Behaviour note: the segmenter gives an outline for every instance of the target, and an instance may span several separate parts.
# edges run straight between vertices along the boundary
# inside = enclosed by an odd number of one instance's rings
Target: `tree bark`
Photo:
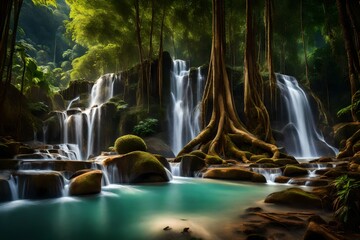
[[[273,107],[276,109],[277,105],[276,98],[276,92],[277,88],[276,83],[276,79],[274,71],[272,55],[273,51],[273,0],[266,0],[265,3],[265,21],[266,43],[266,60],[268,71],[269,77],[270,95],[271,107]]]
[[[359,88],[359,78],[360,64],[359,59],[360,49],[359,45],[353,41],[358,41],[359,37],[359,32],[356,31],[360,26],[356,26],[358,21],[354,21],[354,16],[352,16],[352,11],[359,12],[360,10],[359,4],[351,6],[356,9],[350,10],[349,4],[349,0],[336,0],[337,8],[338,8],[339,18],[341,25],[343,33],[345,48],[347,54],[348,64],[348,71],[351,90],[351,97],[352,95],[351,101],[352,109],[351,107],[352,117],[355,122],[359,120],[356,115],[354,111],[355,104],[353,96],[354,96],[356,92]]]
[[[255,45],[254,44],[255,40],[254,27],[252,1],[248,0],[246,2],[246,38],[245,47],[244,70],[244,109],[245,115],[247,119],[247,126],[251,132],[261,139],[267,142],[274,142],[272,135],[269,116],[265,106],[262,101],[263,93],[263,81],[259,72],[258,65],[255,57],[256,55]]]
[[[279,157],[280,153],[278,149],[275,145],[267,143],[259,139],[247,131],[239,119],[235,109],[231,87],[226,69],[225,60],[225,27],[224,4],[224,0],[212,0],[212,7],[213,12],[212,23],[212,46],[209,67],[209,71],[202,103],[202,110],[204,113],[210,100],[212,103],[212,112],[210,121],[204,129],[180,151],[179,156],[192,151],[196,148],[208,154],[225,158],[230,157],[238,159],[248,163],[249,159],[244,150],[240,150],[241,144],[233,142],[234,136],[240,138],[243,145],[250,145],[267,153],[272,155],[273,158]]]
[[[160,34],[160,38],[158,60],[158,85],[159,103],[161,107],[162,105],[162,95],[163,77],[163,34],[165,15],[165,6],[164,2],[162,2],[163,6],[162,13],[161,27]]]

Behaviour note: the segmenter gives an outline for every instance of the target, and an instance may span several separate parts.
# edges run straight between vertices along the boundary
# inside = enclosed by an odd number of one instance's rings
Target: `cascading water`
[[[121,82],[121,75],[115,74],[106,74],[98,79],[95,83],[92,88],[88,107],[83,110],[79,108],[72,108],[72,104],[80,99],[79,97],[72,100],[65,111],[59,113],[58,116],[62,131],[62,135],[61,138],[63,143],[72,143],[78,145],[81,153],[80,159],[87,159],[94,154],[98,154],[100,150],[101,138],[102,115],[105,113],[101,106],[114,96],[114,92],[115,84]]]
[[[280,90],[282,99],[282,103],[280,112],[286,112],[285,116],[282,116],[282,124],[273,128],[283,133],[283,138],[280,142],[278,139],[278,144],[286,149],[289,154],[299,158],[312,158],[327,155],[334,155],[337,153],[337,149],[329,145],[324,139],[324,138],[317,128],[314,119],[306,93],[303,91],[294,77],[280,74],[276,74],[277,80],[277,84]]]
[[[196,136],[200,131],[200,115],[199,102],[201,101],[204,82],[204,77],[202,76],[200,67],[198,68],[197,81],[192,81],[189,75],[190,72],[188,67],[186,66],[186,62],[182,60],[173,60],[173,68],[171,80],[171,101],[169,135],[170,133],[170,144],[173,152],[176,156],[184,145]]]

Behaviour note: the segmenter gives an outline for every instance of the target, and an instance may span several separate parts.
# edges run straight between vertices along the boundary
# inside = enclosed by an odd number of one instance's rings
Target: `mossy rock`
[[[270,158],[262,158],[258,160],[257,159],[256,163],[261,164],[274,164],[274,160]]]
[[[166,182],[170,180],[170,176],[168,176],[166,171],[164,167],[158,159],[153,155],[147,152],[139,151],[134,151],[121,156],[109,157],[108,159],[104,160],[103,164],[109,169],[114,169],[115,165],[117,172],[114,174],[118,174],[118,178],[112,180],[116,183],[131,183],[154,182]]]
[[[276,204],[289,206],[293,207],[310,208],[322,208],[322,204],[321,199],[317,196],[309,192],[307,192],[299,188],[290,188],[283,191],[273,193],[267,196],[265,200],[265,203],[272,203]]]
[[[196,156],[200,158],[205,159],[207,156],[205,153],[199,150],[195,150],[191,152],[188,154]]]
[[[135,151],[146,151],[147,149],[147,147],[143,139],[135,135],[127,134],[129,135],[120,136],[122,137],[117,138],[114,144],[115,151],[120,154],[124,154]]]
[[[206,164],[211,165],[220,165],[224,163],[224,160],[217,156],[215,156],[207,155],[205,159]]]
[[[292,158],[278,158],[280,159],[276,159],[275,158],[274,163],[280,166],[284,166],[290,164],[298,164],[298,161],[296,159]]]
[[[261,182],[266,183],[266,181],[265,177],[260,174],[252,172],[248,170],[239,168],[211,168],[206,171],[203,176],[205,178],[219,179],[230,180],[250,181],[253,182]]]
[[[101,192],[102,171],[98,170],[94,170],[79,175],[71,180],[71,181],[69,185],[69,195],[80,195],[97,194]]]
[[[162,165],[171,172],[171,168],[170,164],[167,159],[163,156],[158,154],[153,154]]]
[[[287,165],[284,170],[283,173],[284,176],[292,177],[295,176],[301,176],[309,174],[307,173],[309,172],[305,169],[304,168],[292,165]]]
[[[195,177],[196,173],[200,171],[205,168],[206,164],[205,160],[197,156],[189,154],[187,154],[178,158],[180,161],[181,162],[179,167],[180,171],[180,176],[189,177]]]

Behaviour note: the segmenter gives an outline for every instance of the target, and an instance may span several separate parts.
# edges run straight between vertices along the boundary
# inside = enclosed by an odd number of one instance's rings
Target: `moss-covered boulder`
[[[259,182],[266,183],[266,180],[264,176],[260,174],[244,169],[240,168],[211,168],[206,171],[203,176],[205,178],[221,179],[230,180],[237,180],[244,181]]]
[[[64,187],[64,181],[62,176],[59,172],[53,171],[21,171],[16,173],[18,177],[18,182],[19,198],[26,199],[39,199],[60,197],[62,196]]]
[[[105,159],[103,163],[111,174],[116,175],[112,180],[116,183],[131,183],[154,182],[166,182],[170,180],[170,176],[168,176],[166,171],[164,167],[158,159],[153,155],[147,152],[139,151],[135,151],[128,153],[121,156],[116,156]]]
[[[69,185],[69,195],[81,195],[96,194],[101,192],[102,171],[98,170],[93,170],[79,175],[72,179]]]
[[[115,151],[120,154],[124,154],[135,151],[146,151],[147,149],[146,143],[145,143],[143,139],[135,135],[127,134],[129,135],[120,136],[122,137],[117,138],[114,144]]]
[[[309,192],[307,192],[299,188],[290,188],[279,192],[275,192],[267,196],[265,200],[265,203],[272,203],[276,204],[289,206],[293,207],[310,208],[321,208],[322,204],[321,199],[317,196]]]
[[[301,167],[292,165],[287,165],[284,170],[283,173],[284,176],[292,177],[295,176],[301,176],[309,174],[307,173],[309,172],[305,169]]]
[[[298,164],[298,161],[296,159],[292,158],[278,158],[280,159],[276,159],[275,158],[274,163],[280,166],[285,166],[289,164]]]
[[[197,174],[199,172],[205,168],[206,164],[205,160],[197,156],[189,154],[185,154],[187,155],[184,155],[179,158],[177,158],[181,160],[179,168],[180,170],[180,176],[189,177],[195,177]]]
[[[160,162],[163,166],[171,172],[171,168],[170,164],[167,159],[163,156],[158,154],[153,154]]]

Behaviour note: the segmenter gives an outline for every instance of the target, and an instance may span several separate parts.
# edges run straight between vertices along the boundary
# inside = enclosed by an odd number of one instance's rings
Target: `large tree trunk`
[[[197,148],[208,154],[225,158],[230,157],[242,160],[247,163],[249,159],[244,150],[239,149],[246,145],[261,149],[261,151],[272,155],[272,157],[279,157],[279,150],[275,145],[267,143],[259,139],[247,131],[244,126],[240,121],[237,115],[234,104],[230,81],[227,74],[224,56],[225,56],[225,29],[224,0],[212,0],[213,7],[212,30],[213,34],[212,39],[212,46],[208,77],[203,98],[203,112],[205,112],[209,101],[212,101],[212,112],[210,121],[200,134],[186,145],[179,154],[179,156],[192,151]],[[235,138],[240,140],[241,144],[234,141]]]
[[[359,88],[360,72],[360,53],[359,38],[360,36],[359,31],[360,25],[360,21],[358,21],[359,16],[353,13],[360,13],[360,4],[358,1],[340,0],[336,0],[339,16],[340,21],[342,28],[348,62],[349,81],[350,81],[352,100],[351,99],[352,109],[352,117],[355,122],[359,120],[356,116],[354,110],[354,106],[355,106],[353,97]]]
[[[244,67],[244,110],[247,120],[247,126],[251,132],[261,139],[267,142],[273,142],[269,116],[265,106],[262,101],[263,97],[263,81],[259,72],[258,65],[255,56],[256,56],[255,39],[253,15],[252,2],[251,0],[246,0],[246,35]]]
[[[0,22],[0,31],[1,35],[0,48],[0,79],[3,86],[1,87],[0,92],[0,117],[4,117],[4,107],[7,91],[11,83],[12,75],[12,62],[15,48],[16,36],[20,11],[22,6],[23,0],[2,0],[0,7],[0,15],[1,13]],[[0,121],[0,135],[3,131],[3,121]],[[13,16],[12,29],[11,28],[11,16]],[[12,35],[10,35],[10,31],[12,31]],[[12,7],[13,9],[13,15],[12,12]]]

